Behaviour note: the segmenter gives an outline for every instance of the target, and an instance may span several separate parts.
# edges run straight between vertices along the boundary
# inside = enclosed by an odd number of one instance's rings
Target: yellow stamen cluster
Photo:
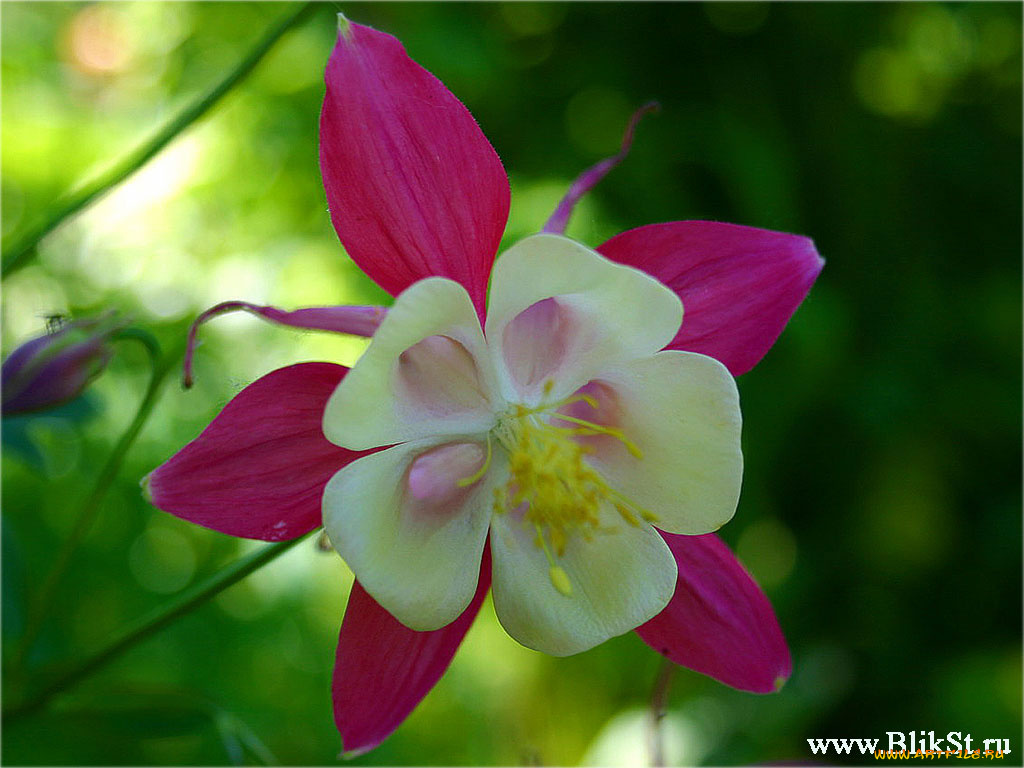
[[[637,458],[641,458],[640,450],[619,430],[556,411],[575,402],[585,402],[596,410],[598,402],[586,395],[578,395],[568,399],[531,408],[519,405],[512,407],[499,422],[495,430],[496,439],[509,453],[510,478],[506,486],[495,490],[494,511],[501,514],[523,507],[523,523],[536,531],[535,544],[545,552],[551,568],[549,574],[553,586],[562,594],[571,595],[572,589],[568,575],[555,561],[555,556],[563,556],[569,537],[577,532],[589,541],[595,532],[610,533],[615,529],[600,526],[600,508],[609,503],[627,524],[637,527],[641,519],[652,523],[655,517],[609,486],[605,480],[585,462],[584,457],[594,449],[574,438],[592,435],[606,435],[616,438]],[[550,381],[545,387],[546,394],[551,390]]]

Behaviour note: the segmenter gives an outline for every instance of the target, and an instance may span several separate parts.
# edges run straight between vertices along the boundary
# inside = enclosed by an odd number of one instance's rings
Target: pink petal
[[[455,442],[440,445],[421,454],[410,465],[406,479],[407,487],[414,503],[414,509],[422,515],[451,515],[461,508],[465,498],[471,491],[471,486],[459,485],[462,480],[475,476],[481,471],[487,456],[484,448],[478,443]]]
[[[384,289],[396,295],[412,283],[428,276],[446,276],[463,284],[482,316],[489,273],[507,219],[511,194],[502,163],[467,109],[431,74],[409,58],[400,42],[391,36],[341,18],[341,32],[327,64],[325,97],[320,122],[320,164],[332,222],[351,258]]]
[[[554,377],[569,357],[568,351],[581,336],[581,322],[571,306],[553,296],[534,303],[511,319],[502,332],[502,352],[507,370],[514,381],[525,389],[540,388],[546,380]]]
[[[414,344],[399,354],[395,374],[395,389],[406,395],[410,404],[418,410],[444,417],[489,407],[488,388],[481,377],[481,370],[474,356],[464,344],[446,335],[431,335]]]
[[[271,322],[308,330],[318,330],[369,337],[373,335],[388,312],[384,307],[347,305],[302,308],[288,311],[269,306],[262,306],[240,301],[229,301],[218,304],[202,313],[192,324],[189,331],[183,366],[183,383],[186,388],[193,386],[192,363],[197,341],[198,330],[201,325],[214,317],[233,311],[244,311]]]
[[[479,584],[475,596],[464,612],[451,624],[435,631],[419,632],[406,628],[376,603],[357,582],[353,586],[341,629],[332,686],[336,724],[341,735],[346,757],[353,757],[373,749],[394,731],[433,687],[445,672],[477,613],[490,586],[491,567],[489,549],[484,548]]]
[[[211,529],[236,536],[271,541],[293,539],[321,525],[321,499],[326,483],[340,468],[363,454],[334,446],[323,436],[321,422],[325,402],[348,370],[343,366],[325,363],[304,363],[273,371],[242,390],[196,439],[151,473],[142,483],[152,504],[162,510]]]
[[[684,318],[681,330],[667,348],[703,353],[719,360],[736,376],[750,370],[767,352],[807,293],[824,264],[810,238],[719,222],[686,221],[650,225],[620,233],[596,249],[612,260],[642,269],[677,292],[684,304]]]
[[[773,693],[789,678],[792,667],[789,651],[768,599],[725,544],[716,535],[686,536],[661,532],[677,560],[678,580],[674,596],[663,612],[636,630],[643,641],[673,662],[710,676],[734,688],[759,693]]]

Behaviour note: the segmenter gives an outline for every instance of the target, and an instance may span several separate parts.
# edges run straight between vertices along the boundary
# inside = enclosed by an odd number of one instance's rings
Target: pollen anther
[[[563,556],[570,539],[577,534],[586,542],[596,533],[612,533],[616,529],[601,525],[601,509],[610,506],[632,528],[655,518],[611,486],[584,459],[594,449],[576,438],[584,436],[605,435],[615,438],[637,459],[643,458],[640,449],[618,429],[565,414],[558,409],[582,401],[596,409],[598,402],[590,395],[578,394],[559,401],[532,407],[514,405],[500,418],[492,433],[508,454],[509,480],[505,488],[495,490],[494,511],[498,513],[522,511],[524,525],[535,529],[534,544],[543,550],[550,566],[549,574],[552,585],[562,594],[571,596],[572,586],[568,575],[554,558]],[[553,385],[546,381],[543,394],[549,395]],[[480,472],[459,484],[475,482]],[[573,424],[569,428],[557,422]]]
[[[553,586],[562,594],[568,597],[572,595],[572,584],[567,574],[564,569],[558,566],[552,566],[549,570],[549,576]]]

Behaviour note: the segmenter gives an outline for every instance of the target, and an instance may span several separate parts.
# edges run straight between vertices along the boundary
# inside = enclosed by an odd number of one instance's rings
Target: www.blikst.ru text
[[[886,732],[888,749],[880,748],[881,739],[858,738],[848,739],[826,738],[806,739],[813,754],[850,754],[873,755],[876,759],[945,758],[976,759],[1000,759],[1011,752],[1009,739],[996,738],[975,740],[973,735],[950,731],[943,737],[937,737],[934,731],[912,731],[907,733],[901,732]]]

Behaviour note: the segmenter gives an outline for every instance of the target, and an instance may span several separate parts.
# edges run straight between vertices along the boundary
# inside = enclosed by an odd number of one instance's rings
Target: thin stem
[[[36,252],[38,243],[66,220],[77,213],[142,167],[179,134],[202,116],[237,84],[247,76],[285,33],[305,19],[316,3],[305,3],[296,11],[285,18],[270,30],[265,35],[227,77],[190,105],[161,129],[147,142],[128,155],[105,174],[63,198],[48,219],[31,228],[10,246],[4,243],[1,272],[3,277],[27,264]]]
[[[161,384],[176,362],[178,355],[173,354],[161,360],[159,344],[149,332],[135,328],[127,328],[114,333],[113,339],[137,341],[145,347],[150,357],[151,373],[149,384],[133,419],[114,447],[95,483],[92,490],[79,509],[74,527],[61,548],[40,590],[27,619],[25,633],[20,641],[12,661],[12,668],[17,671],[22,668],[50,610],[57,590],[77,549],[95,522],[101,502],[119,471],[126,454],[137,437],[155,405]]]
[[[652,692],[651,698],[649,728],[649,745],[650,765],[654,768],[659,768],[665,764],[662,722],[665,716],[671,682],[676,667],[674,663],[666,658],[662,658],[659,667]]]
[[[135,341],[143,345],[146,349],[149,355],[154,368],[155,368],[161,354],[161,349],[159,343],[156,339],[150,332],[140,328],[134,327],[127,327],[116,331],[112,336],[112,341],[128,340]]]
[[[230,564],[203,582],[188,590],[140,621],[107,647],[71,668],[22,704],[3,713],[3,721],[9,722],[34,712],[48,702],[53,696],[66,690],[102,668],[133,647],[157,632],[181,616],[196,608],[266,564],[272,561],[306,538],[307,534],[292,540],[268,545],[253,553]]]

